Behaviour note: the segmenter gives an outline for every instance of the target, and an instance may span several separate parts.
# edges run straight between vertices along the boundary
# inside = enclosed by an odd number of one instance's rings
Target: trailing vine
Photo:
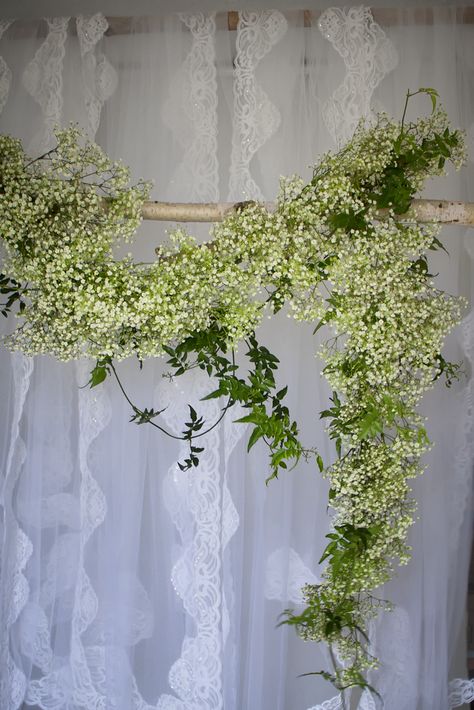
[[[367,621],[388,605],[374,592],[392,576],[396,565],[408,562],[407,532],[413,521],[415,505],[408,482],[422,471],[420,458],[430,445],[422,417],[415,411],[421,397],[443,373],[449,385],[457,375],[457,366],[446,361],[440,352],[447,333],[459,320],[463,303],[437,289],[427,261],[430,250],[440,249],[437,224],[419,224],[409,205],[428,177],[444,175],[447,161],[459,167],[464,159],[463,134],[451,128],[432,88],[408,94],[401,122],[396,122],[381,114],[373,125],[360,124],[351,141],[338,153],[323,155],[308,184],[296,176],[282,181],[275,212],[270,214],[260,204],[247,204],[213,228],[211,241],[201,246],[182,229],[176,229],[153,264],[135,264],[130,256],[115,260],[113,250],[118,239],[130,240],[139,225],[141,204],[148,194],[147,182],[130,187],[127,169],[111,161],[97,146],[83,141],[76,127],[57,132],[57,147],[37,159],[27,158],[18,140],[0,136],[0,231],[6,254],[0,281],[4,316],[15,310],[19,324],[5,340],[8,347],[30,354],[49,353],[63,361],[88,355],[96,360],[89,384],[96,387],[109,375],[114,377],[132,409],[131,422],[151,425],[169,434],[159,423],[162,410],[137,407],[119,376],[118,361],[132,355],[140,360],[165,354],[174,378],[195,367],[205,371],[218,383],[206,398],[223,398],[221,418],[238,402],[248,411],[239,421],[251,424],[248,449],[261,440],[269,447],[269,480],[302,457],[315,457],[318,468],[330,482],[329,503],[334,512],[333,527],[320,563],[325,563],[322,583],[303,587],[307,607],[300,613],[286,612],[284,622],[293,625],[303,638],[330,644],[334,670],[319,672],[342,691],[353,685],[367,688],[366,671],[377,666],[367,635]],[[325,375],[333,390],[330,406],[320,414],[335,445],[335,460],[326,466],[317,451],[303,446],[284,400],[288,388],[276,385],[277,358],[256,340],[255,331],[264,315],[285,308],[296,319],[331,328],[333,335],[321,348]],[[200,439],[219,422],[207,422],[191,407],[180,438],[189,443],[189,453],[179,468],[188,469],[199,465]],[[414,122],[406,121],[409,98],[423,92],[432,99],[432,115]],[[236,364],[234,350],[243,340],[250,369],[244,377]]]

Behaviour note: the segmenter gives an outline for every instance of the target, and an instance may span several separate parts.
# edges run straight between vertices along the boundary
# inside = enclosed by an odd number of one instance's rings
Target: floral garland
[[[322,584],[303,587],[307,607],[300,615],[288,611],[284,622],[295,625],[302,638],[326,642],[333,650],[334,670],[320,673],[342,690],[353,685],[369,688],[364,673],[378,664],[370,653],[366,621],[387,605],[372,593],[410,558],[406,538],[416,508],[407,481],[422,472],[420,458],[430,445],[416,404],[443,372],[449,384],[458,368],[441,356],[442,341],[460,318],[463,302],[437,290],[428,268],[427,251],[443,247],[437,238],[439,226],[418,224],[409,204],[429,176],[444,175],[446,160],[459,167],[464,159],[463,135],[450,127],[446,114],[436,106],[436,91],[421,88],[434,101],[431,117],[405,122],[408,98],[400,124],[381,114],[373,125],[360,124],[351,141],[337,154],[324,154],[307,185],[298,176],[283,181],[274,214],[257,204],[248,204],[213,228],[211,241],[202,245],[178,228],[152,264],[134,264],[130,256],[116,261],[112,252],[118,237],[129,241],[140,223],[140,208],[150,189],[146,182],[130,188],[127,168],[111,161],[98,146],[83,141],[77,128],[57,132],[57,147],[35,160],[26,158],[19,140],[0,136],[0,231],[6,254],[0,282],[4,316],[18,305],[19,326],[6,339],[7,346],[30,354],[49,353],[64,361],[89,355],[97,360],[89,383],[95,387],[109,374],[114,375],[133,409],[132,420],[158,427],[160,411],[137,408],[124,390],[114,362],[132,355],[142,359],[167,353],[174,376],[198,366],[217,378],[218,386],[208,397],[226,397],[222,415],[238,401],[249,411],[241,420],[252,424],[249,449],[260,439],[269,446],[271,478],[303,456],[315,455],[320,470],[330,481],[329,504],[335,511],[330,539],[320,562],[326,561]],[[335,335],[323,345],[324,373],[334,391],[330,408],[322,412],[338,456],[326,467],[318,453],[299,443],[297,426],[283,403],[287,388],[277,389],[275,375],[278,359],[256,341],[254,331],[268,310],[275,312],[285,305],[295,319],[330,326]],[[181,438],[189,440],[189,455],[180,468],[197,466],[202,449],[194,441],[206,432],[203,420],[192,407]],[[233,358],[233,347],[244,339],[251,372],[242,378]]]

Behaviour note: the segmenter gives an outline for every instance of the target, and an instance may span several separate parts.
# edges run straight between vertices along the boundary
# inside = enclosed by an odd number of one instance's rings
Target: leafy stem
[[[406,116],[408,105],[410,98],[422,93],[426,94],[431,97],[432,107],[432,114],[436,110],[437,100],[439,96],[438,92],[432,88],[424,87],[412,92],[407,90],[405,102],[401,120],[400,125],[400,134],[403,134],[404,130],[404,124]]]

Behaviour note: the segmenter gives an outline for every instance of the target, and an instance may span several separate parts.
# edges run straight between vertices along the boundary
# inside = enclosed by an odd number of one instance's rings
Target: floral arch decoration
[[[114,376],[132,408],[132,422],[146,423],[189,443],[189,455],[179,465],[183,470],[199,465],[200,438],[219,422],[208,423],[191,407],[181,437],[166,432],[159,419],[162,411],[136,407],[119,378],[116,362],[132,355],[140,359],[166,355],[174,377],[196,367],[206,371],[219,384],[206,398],[223,397],[222,417],[238,402],[249,412],[238,421],[251,423],[248,450],[261,440],[269,447],[269,480],[304,457],[313,459],[330,484],[329,504],[334,511],[333,529],[320,562],[326,562],[321,584],[304,586],[305,610],[298,614],[288,610],[284,622],[295,626],[301,637],[330,645],[334,668],[319,672],[341,690],[354,685],[369,689],[366,671],[377,666],[367,635],[367,621],[390,603],[378,598],[375,590],[392,576],[396,563],[405,564],[410,556],[406,538],[417,505],[410,495],[409,480],[422,472],[420,458],[430,445],[422,418],[415,409],[422,396],[442,374],[449,386],[459,367],[446,361],[440,351],[447,333],[459,321],[464,302],[437,289],[428,266],[428,251],[444,248],[437,237],[439,225],[418,222],[410,204],[428,177],[444,174],[447,161],[460,168],[465,156],[463,134],[452,129],[433,89],[419,89],[430,96],[434,109],[429,117],[406,121],[407,101],[400,123],[380,114],[370,126],[362,122],[343,150],[322,156],[308,184],[297,177],[283,179],[274,212],[257,203],[245,203],[212,229],[212,240],[199,246],[181,227],[175,230],[153,264],[135,264],[130,255],[116,260],[112,252],[117,239],[130,240],[137,229],[150,184],[130,186],[127,168],[110,160],[99,147],[84,140],[76,127],[56,131],[57,146],[37,159],[27,158],[19,140],[0,136],[0,231],[6,255],[0,279],[4,316],[15,310],[18,325],[5,340],[7,347],[29,354],[48,353],[63,361],[88,356],[96,360],[89,384],[96,387],[109,375]],[[335,444],[335,460],[326,465],[317,451],[303,446],[285,401],[287,387],[278,388],[275,373],[279,360],[256,340],[255,330],[264,315],[285,307],[295,319],[330,327],[332,334],[321,347],[324,373],[333,390],[330,408],[320,413]],[[249,369],[245,376],[235,363],[234,349],[241,340],[246,344]]]

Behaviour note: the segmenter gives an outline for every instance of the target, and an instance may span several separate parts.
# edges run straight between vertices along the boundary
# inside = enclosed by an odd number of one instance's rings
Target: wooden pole
[[[144,220],[151,220],[177,222],[201,222],[210,223],[222,221],[227,215],[240,209],[252,203],[248,202],[230,203],[226,202],[218,203],[182,203],[160,202],[145,202],[142,209],[142,216]],[[474,226],[474,203],[470,202],[426,199],[417,199],[412,202],[412,206],[416,212],[416,220],[422,222],[435,222],[445,224],[456,224],[464,226]],[[275,209],[275,203],[268,202],[263,204],[270,213]],[[387,210],[380,210],[381,217],[387,214]]]

